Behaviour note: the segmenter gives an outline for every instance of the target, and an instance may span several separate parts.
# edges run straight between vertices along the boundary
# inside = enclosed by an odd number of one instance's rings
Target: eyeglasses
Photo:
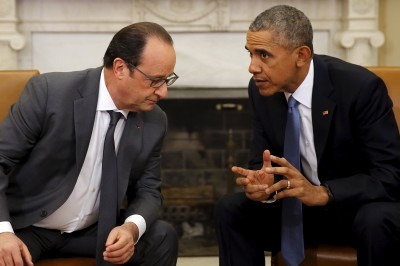
[[[142,71],[136,66],[130,63],[126,63],[132,66],[133,68],[137,70],[149,80],[151,81],[151,82],[150,86],[154,88],[158,88],[162,86],[165,82],[167,86],[173,85],[172,84],[180,77],[173,72],[170,76],[169,76],[166,78],[155,78],[148,75]]]

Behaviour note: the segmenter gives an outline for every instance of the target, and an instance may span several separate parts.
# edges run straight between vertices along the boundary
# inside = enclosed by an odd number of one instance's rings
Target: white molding
[[[378,0],[312,0],[304,1],[282,0],[252,0],[248,1],[236,0],[115,0],[111,1],[101,0],[17,0],[17,18],[11,14],[7,16],[11,28],[18,26],[18,31],[12,37],[1,31],[4,22],[0,16],[0,36],[7,36],[10,46],[19,51],[16,63],[20,69],[36,68],[42,71],[68,71],[72,68],[77,70],[90,66],[98,66],[104,52],[99,53],[99,49],[107,45],[114,33],[125,26],[137,21],[152,21],[162,25],[174,36],[178,59],[176,68],[184,74],[176,85],[184,87],[219,87],[223,86],[242,87],[247,86],[247,66],[249,60],[244,48],[246,32],[251,21],[262,11],[277,4],[290,4],[300,9],[309,17],[314,29],[314,44],[316,53],[323,53],[338,57],[351,62],[361,64],[374,65],[377,59],[377,48],[384,43],[384,34],[377,29],[378,11]],[[15,4],[15,0],[0,0],[0,3]],[[79,53],[85,53],[77,60],[72,60]],[[202,73],[208,73],[207,78],[201,78]],[[88,48],[89,43],[96,46],[92,49]],[[57,56],[57,64],[54,63],[54,56]],[[366,58],[366,54],[370,54],[370,58]],[[195,43],[190,42],[195,39]]]

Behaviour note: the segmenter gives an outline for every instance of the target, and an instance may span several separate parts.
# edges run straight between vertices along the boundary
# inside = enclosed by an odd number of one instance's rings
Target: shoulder
[[[324,77],[328,77],[333,82],[342,80],[348,83],[363,83],[365,80],[377,78],[375,74],[366,68],[362,66],[348,62],[338,58],[330,56],[324,55],[314,55],[313,59],[314,63],[315,78],[318,78],[320,76]]]
[[[38,80],[36,81],[46,82],[50,85],[55,84],[61,85],[65,83],[71,83],[76,82],[80,80],[87,79],[99,79],[100,77],[102,68],[100,67],[98,68],[92,68],[78,71],[64,72],[53,72],[43,73],[32,78],[32,80]]]
[[[339,93],[348,97],[368,94],[377,89],[377,87],[384,89],[383,82],[378,76],[366,68],[359,65],[350,63],[334,57],[323,55],[314,55],[314,88],[319,91],[327,95],[333,92]]]

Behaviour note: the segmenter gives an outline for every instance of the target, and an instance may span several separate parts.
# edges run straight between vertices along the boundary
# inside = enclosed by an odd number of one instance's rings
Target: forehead
[[[165,64],[169,65],[170,64],[175,64],[176,58],[175,51],[172,44],[166,43],[166,42],[155,37],[150,37],[147,41],[142,54],[142,64],[158,65],[158,64],[162,65]]]
[[[263,31],[259,31],[255,32],[251,31],[247,31],[246,40],[246,47],[248,50],[259,49],[261,48],[266,49],[271,49],[271,48],[280,46],[275,40],[275,34],[271,31],[265,30]]]

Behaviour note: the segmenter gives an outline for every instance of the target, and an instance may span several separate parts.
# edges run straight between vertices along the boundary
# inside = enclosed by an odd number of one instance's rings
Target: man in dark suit
[[[12,106],[9,114],[0,126],[0,265],[31,265],[40,258],[48,256],[96,256],[97,222],[102,209],[100,185],[102,170],[103,144],[112,111],[123,114],[117,123],[114,135],[118,177],[110,183],[116,183],[117,198],[115,206],[120,212],[119,222],[105,237],[104,243],[100,243],[100,263],[136,265],[176,265],[178,246],[177,234],[171,225],[156,219],[162,202],[160,172],[161,148],[167,129],[167,117],[156,103],[167,95],[167,87],[179,77],[173,72],[176,61],[172,38],[163,27],[154,23],[143,22],[127,26],[115,34],[105,54],[103,67],[68,73],[49,73],[36,76],[29,81],[18,102]]]
[[[232,171],[238,175],[236,182],[245,192],[226,196],[221,199],[216,208],[218,238],[220,251],[220,265],[264,265],[264,251],[279,251],[287,243],[281,243],[282,202],[287,199],[298,199],[303,212],[302,216],[304,243],[327,241],[352,244],[358,250],[358,265],[398,265],[398,254],[400,247],[400,139],[390,99],[384,81],[364,68],[327,56],[314,55],[312,41],[313,35],[311,23],[301,11],[289,6],[276,6],[261,13],[252,23],[247,34],[246,48],[250,54],[251,62],[248,70],[253,76],[249,84],[249,96],[253,112],[253,133],[250,168],[233,167]],[[287,110],[289,96],[297,100],[300,120],[300,166],[298,170],[283,157],[284,145]],[[290,265],[299,265],[301,261]]]

